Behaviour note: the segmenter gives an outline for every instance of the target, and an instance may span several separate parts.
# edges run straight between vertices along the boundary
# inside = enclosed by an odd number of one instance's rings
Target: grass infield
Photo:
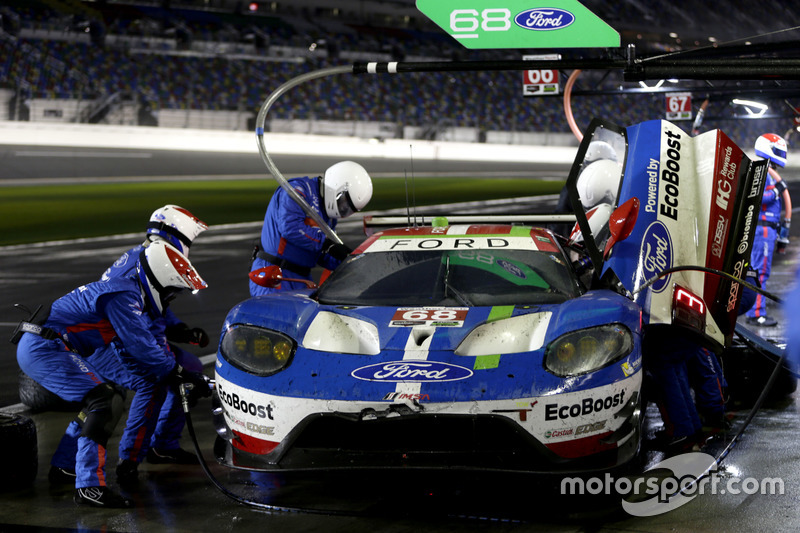
[[[140,232],[144,232],[147,221],[154,210],[165,204],[176,204],[186,208],[210,225],[257,221],[262,220],[269,200],[277,185],[274,180],[267,178],[263,180],[241,180],[152,182],[0,187],[0,245],[6,245]],[[413,186],[413,195],[419,205],[520,197],[558,193],[564,184],[559,181],[547,181],[524,178],[424,178],[416,177]],[[406,207],[406,181],[402,178],[380,178],[374,180],[374,195],[366,209],[375,210]]]

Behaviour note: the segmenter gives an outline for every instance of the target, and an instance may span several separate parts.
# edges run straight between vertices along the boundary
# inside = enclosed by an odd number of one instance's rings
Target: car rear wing
[[[370,236],[376,232],[391,228],[436,225],[443,225],[500,224],[525,225],[564,224],[574,224],[576,220],[575,214],[537,214],[527,215],[518,214],[514,215],[462,215],[440,216],[422,215],[410,216],[374,216],[368,215],[363,217],[364,234]]]

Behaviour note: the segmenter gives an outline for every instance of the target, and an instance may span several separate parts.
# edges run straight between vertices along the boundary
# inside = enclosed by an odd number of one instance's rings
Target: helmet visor
[[[337,194],[336,199],[337,209],[340,218],[345,218],[351,215],[357,211],[357,210],[353,203],[347,190],[345,190]]]
[[[160,292],[161,300],[165,307],[168,304],[176,298],[181,294],[189,290],[182,287],[171,287],[166,287]]]

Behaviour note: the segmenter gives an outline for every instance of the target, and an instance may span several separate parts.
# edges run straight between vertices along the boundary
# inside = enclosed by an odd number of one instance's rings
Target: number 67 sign
[[[690,120],[692,117],[692,100],[691,93],[674,93],[666,95],[666,120]]]

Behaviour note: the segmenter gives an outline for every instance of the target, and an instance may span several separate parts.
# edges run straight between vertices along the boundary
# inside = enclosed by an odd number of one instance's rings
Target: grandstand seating
[[[310,24],[309,13],[297,12],[255,14],[239,9],[194,9],[168,6],[169,2],[148,3],[82,2],[75,0],[10,0],[0,10],[4,30],[0,38],[0,83],[14,99],[6,105],[9,118],[24,118],[23,103],[28,102],[27,118],[40,119],[38,114],[31,115],[31,101],[72,101],[70,111],[52,119],[96,122],[122,120],[153,125],[176,113],[221,112],[238,116],[232,122],[226,118],[220,124],[242,126],[241,115],[254,117],[265,98],[282,83],[309,70],[361,60],[446,60],[467,54],[450,38],[426,26],[377,27],[362,20],[320,17]],[[522,97],[522,73],[508,72],[436,73],[326,78],[301,86],[282,97],[271,110],[270,118],[278,120],[356,120],[398,124],[397,132],[410,125],[431,133],[443,127],[473,128],[475,132],[500,131],[525,132],[569,132],[560,97]],[[576,95],[572,110],[581,127],[596,115],[623,125],[664,117],[664,95]],[[721,127],[736,141],[746,145],[762,131],[784,132],[791,124],[784,119],[707,121],[703,129]],[[581,81],[575,88],[611,89],[623,83],[618,74]],[[633,18],[638,4],[608,2],[609,20]],[[519,51],[470,51],[468,59],[518,58]],[[727,103],[712,102],[706,116],[725,116]],[[667,9],[658,15],[663,23],[686,15],[681,10]]]

